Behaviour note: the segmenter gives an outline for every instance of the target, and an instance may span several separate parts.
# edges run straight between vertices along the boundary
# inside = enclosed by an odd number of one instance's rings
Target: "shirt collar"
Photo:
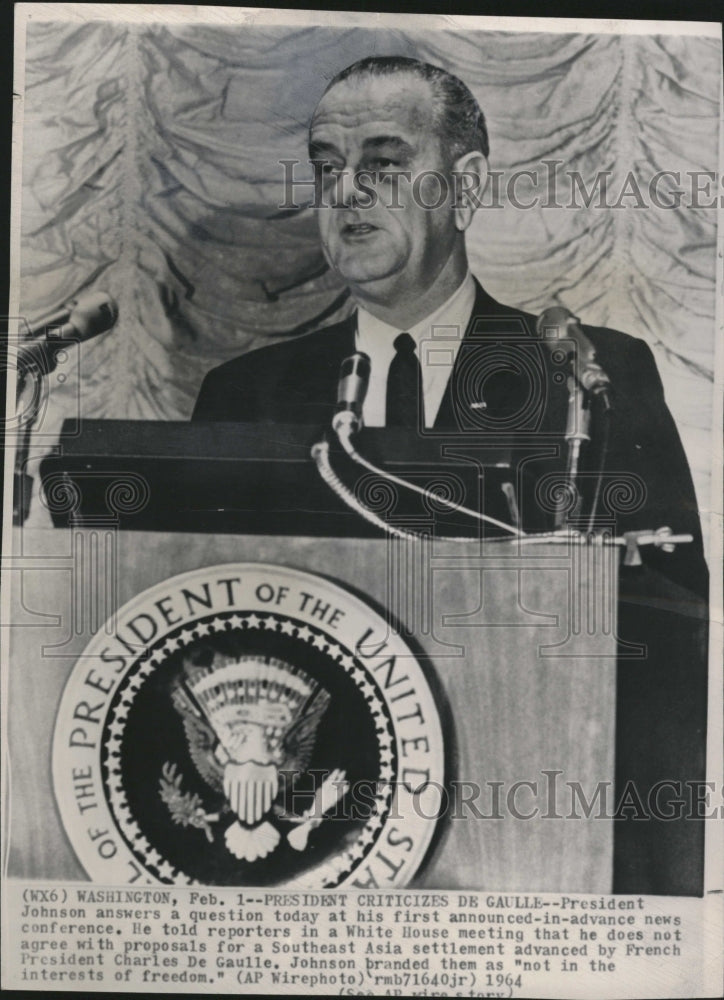
[[[475,282],[469,269],[465,278],[452,295],[432,313],[407,330],[415,341],[419,352],[421,342],[432,339],[434,327],[458,328],[457,339],[462,340],[473,310],[476,294]],[[380,346],[389,344],[391,350],[394,339],[402,331],[401,327],[392,326],[374,316],[362,307],[358,307],[357,340],[357,349],[364,349],[363,345],[375,342]]]

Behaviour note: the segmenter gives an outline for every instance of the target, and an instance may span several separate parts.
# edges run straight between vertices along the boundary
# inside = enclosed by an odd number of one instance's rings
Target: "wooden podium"
[[[413,887],[608,893],[612,886],[612,821],[585,807],[598,788],[613,780],[618,552],[601,546],[558,544],[521,545],[517,540],[475,539],[454,542],[440,538],[325,537],[321,529],[305,534],[213,531],[132,530],[132,521],[164,487],[155,480],[133,483],[131,459],[116,460],[104,483],[105,509],[86,509],[69,485],[80,483],[79,466],[66,480],[54,480],[63,456],[44,465],[45,503],[61,527],[50,527],[47,510],[35,510],[34,524],[16,529],[11,566],[13,598],[8,730],[12,801],[8,845],[10,876],[50,879],[86,879],[61,824],[51,782],[52,735],[57,709],[67,677],[90,639],[118,608],[145,589],[186,570],[232,562],[276,564],[326,576],[374,606],[411,646],[428,677],[443,725],[446,774],[454,790]],[[92,460],[81,467],[93,473]]]

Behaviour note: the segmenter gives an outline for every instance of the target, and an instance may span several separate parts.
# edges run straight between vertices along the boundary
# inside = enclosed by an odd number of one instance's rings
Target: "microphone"
[[[536,323],[536,331],[539,337],[551,351],[559,350],[557,346],[559,340],[569,339],[574,342],[576,349],[576,359],[573,366],[575,378],[582,387],[596,397],[600,397],[607,409],[611,409],[611,379],[597,361],[595,348],[582,329],[579,319],[565,307],[555,306],[542,311]]]
[[[349,435],[359,431],[362,425],[362,409],[369,385],[371,365],[369,356],[362,352],[356,352],[342,361],[340,368],[337,402],[331,428],[339,435],[342,430]]]
[[[20,344],[17,350],[17,376],[16,407],[25,389],[30,373],[34,384],[34,406],[24,413],[18,429],[18,441],[15,456],[13,515],[13,524],[24,525],[29,513],[34,479],[26,471],[32,431],[38,413],[39,389],[42,378],[55,370],[61,353],[75,344],[88,340],[110,329],[118,318],[118,308],[114,300],[107,292],[99,292],[81,294],[62,309],[31,326],[32,338]]]
[[[37,365],[46,373],[54,370],[57,364],[57,353],[75,343],[84,342],[110,329],[116,322],[118,315],[118,305],[108,293],[101,291],[80,295],[61,310],[31,327],[32,339],[21,344],[18,349],[18,365],[25,367]]]

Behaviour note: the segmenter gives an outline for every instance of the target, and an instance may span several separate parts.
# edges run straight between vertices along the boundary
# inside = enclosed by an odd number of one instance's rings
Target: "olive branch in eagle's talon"
[[[174,822],[184,827],[192,826],[196,828],[203,829],[208,841],[212,843],[214,839],[210,824],[219,820],[221,814],[205,812],[201,798],[197,793],[181,792],[182,775],[176,772],[176,765],[170,762],[166,762],[162,769],[162,775],[159,786],[161,798],[168,808]]]

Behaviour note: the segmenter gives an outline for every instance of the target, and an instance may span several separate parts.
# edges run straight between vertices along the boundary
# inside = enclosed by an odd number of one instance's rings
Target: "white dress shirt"
[[[424,403],[425,427],[433,427],[461,343],[472,315],[476,293],[474,279],[469,271],[458,288],[437,310],[420,322],[406,329],[416,343],[417,356],[421,366]],[[384,426],[386,422],[386,394],[388,370],[395,355],[394,340],[404,330],[389,325],[359,307],[355,350],[364,352],[370,357],[371,365],[369,388],[363,407],[364,426]]]

